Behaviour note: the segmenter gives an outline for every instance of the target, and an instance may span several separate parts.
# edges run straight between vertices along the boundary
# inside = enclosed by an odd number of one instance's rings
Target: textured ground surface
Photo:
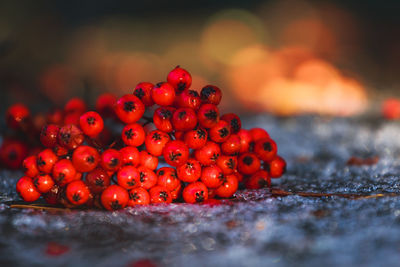
[[[390,197],[354,200],[337,197],[311,198],[296,196],[272,198],[265,190],[249,192],[240,192],[232,203],[211,207],[207,206],[177,205],[133,208],[114,213],[97,211],[87,212],[55,213],[27,210],[10,209],[6,204],[0,204],[0,265],[75,265],[124,266],[142,258],[150,259],[161,266],[284,266],[296,264],[296,266],[379,266],[397,266],[400,261],[400,197]],[[280,153],[289,161],[288,172],[281,181],[276,182],[274,186],[290,191],[359,193],[400,192],[400,160],[400,124],[370,120],[327,119],[304,117],[284,120],[260,116],[246,120],[245,126],[262,125],[278,143]],[[0,179],[0,202],[15,200],[14,185],[20,174],[2,171]],[[379,162],[371,166],[349,166],[345,163],[351,156],[364,157],[379,156]],[[59,256],[46,254],[51,241],[69,248]]]

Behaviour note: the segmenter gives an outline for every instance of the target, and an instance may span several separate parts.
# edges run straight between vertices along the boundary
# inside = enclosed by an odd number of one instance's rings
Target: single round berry
[[[229,114],[224,114],[220,119],[225,121],[228,122],[231,127],[231,132],[235,134],[239,132],[241,128],[241,122],[240,117],[233,113],[227,113]]]
[[[116,210],[123,209],[127,204],[129,200],[129,195],[127,190],[120,186],[116,185],[111,185],[108,187],[102,192],[101,197],[101,202],[104,208],[111,211]]]
[[[69,113],[66,113],[64,117],[62,125],[72,125],[79,126],[79,122],[80,116],[84,113],[78,112],[73,112]],[[69,204],[65,198],[64,200]]]
[[[268,171],[272,179],[273,178],[278,178],[282,176],[286,171],[286,161],[281,157],[277,155],[275,158],[268,163],[265,164],[268,165]]]
[[[189,150],[187,146],[184,142],[177,140],[173,140],[175,141],[171,141],[166,144],[163,150],[163,155],[166,162],[168,164],[172,166],[177,167],[183,165],[187,160],[189,156]]]
[[[95,106],[96,111],[100,114],[105,117],[109,117],[113,115],[114,115],[114,106],[117,100],[116,96],[114,94],[108,93],[104,93],[97,98]]]
[[[216,125],[219,121],[219,111],[216,105],[210,104],[204,104],[202,105],[201,105],[197,114],[198,114],[198,120],[201,126],[205,128],[210,128]]]
[[[202,165],[207,166],[217,163],[216,162],[221,153],[220,146],[214,142],[210,141],[207,141],[207,142],[204,146],[199,149],[195,151],[195,157]]]
[[[220,120],[219,122],[209,129],[209,136],[212,141],[219,143],[225,142],[230,136],[231,132],[230,130],[230,126],[226,121]]]
[[[245,175],[249,175],[254,173],[260,169],[260,165],[261,165],[259,158],[253,153],[243,153],[238,159],[238,171]]]
[[[53,150],[55,154],[58,158],[69,158],[70,156],[70,151],[66,148],[58,144],[56,144],[54,148],[53,149]]]
[[[101,133],[104,127],[104,123],[102,118],[98,113],[93,111],[90,111],[85,113],[81,116],[79,121],[80,127],[84,133],[85,134],[90,137],[95,137]]]
[[[153,115],[153,122],[157,129],[162,131],[168,133],[173,131],[172,119],[173,113],[177,110],[173,107],[161,107],[156,109]]]
[[[143,144],[145,139],[145,133],[143,128],[140,124],[136,123],[132,123],[134,124],[129,124],[127,125],[123,128],[121,136],[124,143],[128,146],[138,147],[139,146]]]
[[[178,108],[174,113],[172,119],[172,123],[176,131],[186,131],[194,129],[197,124],[197,116],[194,110],[190,108]]]
[[[89,172],[95,169],[97,166],[100,160],[100,156],[97,150],[94,148],[90,146],[80,146],[76,149],[75,149],[72,155],[72,162],[75,168],[78,172]]]
[[[97,168],[87,174],[86,177],[86,183],[88,186],[91,192],[95,193],[93,194],[98,194],[105,190],[109,185],[110,185],[111,181],[109,176],[105,170],[101,168]]]
[[[232,197],[235,192],[237,191],[238,187],[238,180],[236,176],[237,175],[231,174],[225,176],[223,184],[215,190],[215,194],[219,197],[224,198],[228,198]]]
[[[256,141],[254,148],[254,153],[262,160],[268,162],[275,158],[275,157],[277,153],[277,146],[276,144],[272,139],[268,138],[263,138]]]
[[[176,91],[177,92],[181,92],[189,88],[192,82],[192,78],[189,72],[179,66],[177,66],[168,74],[167,79],[168,83],[172,85]]]
[[[15,129],[21,129],[27,125],[24,125],[28,120],[30,116],[30,112],[28,108],[23,104],[17,103],[8,108],[6,114],[6,118],[7,124],[10,128]]]
[[[254,142],[256,142],[261,139],[270,138],[270,137],[267,131],[261,128],[253,128],[249,130],[249,134],[251,135],[253,143]]]
[[[198,180],[201,176],[202,168],[201,169],[201,164],[195,159],[188,159],[186,163],[178,167],[177,168],[177,174],[179,179],[184,182],[194,182]]]
[[[150,194],[150,202],[153,204],[166,203],[170,203],[172,202],[172,198],[170,192],[165,187],[157,185],[157,186],[152,187],[149,192]]]
[[[170,84],[166,82],[162,82],[157,84],[152,88],[151,92],[151,96],[154,102],[159,105],[162,106],[169,106],[173,104],[175,99],[175,91],[174,87]]]
[[[158,170],[157,173],[158,178],[157,179],[157,184],[165,187],[171,192],[175,189],[180,185],[180,181],[177,176],[176,170],[173,168],[167,167],[163,167]]]
[[[53,148],[55,147],[57,143],[57,139],[59,132],[60,128],[58,125],[52,124],[47,124],[49,125],[44,125],[41,131],[40,138],[40,140],[43,145],[44,146],[48,148]]]
[[[207,200],[208,198],[208,190],[205,184],[201,182],[195,182],[188,184],[184,189],[182,194],[183,198],[186,203],[191,203],[191,204],[203,202]]]
[[[14,169],[20,168],[23,161],[26,158],[28,151],[27,145],[17,140],[6,139],[1,146],[0,151],[0,157],[1,161],[7,168]]]
[[[137,205],[146,205],[150,204],[150,196],[147,190],[143,188],[139,187],[137,188],[135,188],[128,191],[129,195],[129,200],[127,204],[127,206],[131,207]]]
[[[241,148],[241,140],[238,134],[231,134],[228,139],[221,144],[221,150],[223,154],[230,155],[234,155],[238,154]]]
[[[32,178],[25,176],[19,179],[16,185],[16,190],[17,192],[23,200],[27,202],[31,202],[35,201],[40,198],[41,195],[39,191],[35,188]]]
[[[126,124],[129,124],[137,122],[143,115],[145,111],[145,107],[141,100],[139,98],[134,95],[124,95],[117,101],[114,109],[115,113],[122,122]]]
[[[146,107],[148,107],[154,105],[154,102],[151,96],[151,91],[154,86],[152,83],[146,82],[142,82],[138,84],[137,85],[133,91],[133,95],[134,95],[140,99]]]
[[[121,165],[124,166],[128,165],[133,166],[135,167],[139,165],[140,161],[139,150],[135,147],[130,146],[126,146],[119,150],[121,157]]]
[[[62,146],[70,150],[77,148],[79,146],[83,143],[84,139],[84,135],[82,131],[76,126],[72,124],[71,124],[61,127],[61,128],[58,135],[58,143]]]
[[[75,180],[76,180],[76,175],[77,173],[75,168],[71,161],[66,159],[61,159],[61,160],[55,163],[54,165],[52,174],[53,178],[58,185],[62,187],[71,182]]]
[[[120,169],[117,174],[117,179],[118,185],[119,185],[129,190],[138,187],[140,184],[140,177],[139,172],[135,167],[131,166],[125,166]]]
[[[197,91],[191,90],[185,90],[178,95],[177,95],[176,99],[176,103],[179,108],[191,108],[195,110],[198,110],[201,104],[201,100],[199,95]]]
[[[204,87],[203,87],[200,94],[201,99],[203,103],[205,103],[217,105],[220,103],[222,97],[222,93],[220,89],[217,87],[212,85],[208,85]]]
[[[118,150],[112,149],[107,149],[101,154],[101,158],[100,163],[104,170],[105,169],[107,171],[114,171],[118,170],[121,164],[121,155]]]
[[[218,166],[214,165],[210,166],[207,166],[202,169],[201,177],[201,181],[209,188],[216,188],[222,185],[222,184],[224,180],[224,175],[222,171]]]
[[[79,180],[71,182],[67,185],[66,190],[66,195],[68,200],[71,204],[76,205],[76,206],[85,204],[88,201],[90,194],[89,188],[87,186],[83,181]]]
[[[155,170],[157,168],[158,164],[158,157],[154,156],[150,154],[145,150],[144,150],[140,152],[139,155],[140,160],[139,165],[143,166],[151,170]]]
[[[46,149],[42,151],[37,155],[37,166],[39,171],[42,172],[47,173],[51,173],[53,168],[53,167],[58,160],[58,158],[54,152],[50,149]]]
[[[194,149],[199,149],[203,147],[207,142],[208,137],[208,133],[205,129],[201,128],[197,128],[197,129],[192,130],[185,133],[183,138],[184,142],[188,145],[189,148]]]
[[[54,109],[46,113],[46,119],[49,124],[61,125],[62,124],[64,115],[63,110],[59,109]]]
[[[23,164],[22,164],[25,175],[32,178],[38,175],[39,173],[39,171],[37,165],[37,157],[33,155],[34,156],[30,156],[24,159]]]
[[[54,182],[52,178],[49,174],[47,174],[41,173],[43,174],[38,174],[34,179],[33,177],[33,182],[37,190],[41,193],[46,193],[51,190],[54,185]]]
[[[216,162],[217,166],[221,168],[221,169],[225,176],[226,175],[231,174],[236,170],[237,166],[237,160],[236,156],[233,156],[221,155],[217,160]]]
[[[271,181],[270,177],[267,171],[263,170],[260,170],[256,172],[249,178],[248,178],[245,184],[246,188],[249,189],[259,189],[265,187],[270,187]]]
[[[60,191],[60,187],[56,184],[54,184],[52,188],[46,193],[45,193],[42,195],[46,203],[53,205],[59,204],[58,199],[58,195]]]
[[[139,183],[140,187],[147,189],[149,189],[155,185],[157,184],[157,176],[154,172],[154,171],[150,169],[143,166],[139,166],[137,169],[137,170],[139,173]]]
[[[86,103],[81,99],[79,98],[72,98],[65,104],[64,109],[65,113],[74,113],[83,114],[87,109]]]
[[[241,129],[238,133],[238,135],[240,139],[240,148],[239,152],[241,153],[245,153],[246,152],[251,151],[250,146],[250,145],[252,142],[253,141],[251,136],[248,130],[244,129]]]
[[[145,142],[145,143],[147,151],[154,156],[161,156],[164,147],[170,140],[170,139],[169,135],[162,131],[156,130],[155,130],[146,135]]]

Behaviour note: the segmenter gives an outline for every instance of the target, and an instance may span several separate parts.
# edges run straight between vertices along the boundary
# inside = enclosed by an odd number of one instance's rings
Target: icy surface
[[[246,192],[238,192],[237,198],[222,205],[212,206],[179,204],[131,208],[120,212],[80,211],[60,213],[26,210],[11,209],[5,204],[0,204],[0,265],[69,265],[126,266],[140,259],[148,259],[160,266],[310,266],[398,266],[400,259],[400,197],[390,197],[354,200],[337,197],[311,198],[297,196],[273,197],[265,190]],[[284,119],[261,116],[244,119],[245,127],[263,126],[278,143],[279,151],[288,161],[288,173],[280,180],[274,186],[288,191],[362,193],[399,192],[400,123],[382,122],[366,119],[326,119],[307,117]],[[14,192],[15,183],[20,173],[2,171],[0,179],[0,202],[19,199]],[[347,166],[346,161],[353,156],[364,158],[378,156],[380,161],[372,166]],[[58,256],[47,253],[50,241],[69,248]]]

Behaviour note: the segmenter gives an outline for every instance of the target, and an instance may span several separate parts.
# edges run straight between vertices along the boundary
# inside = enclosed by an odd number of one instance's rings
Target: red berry
[[[108,116],[112,116],[114,113],[114,106],[117,100],[116,96],[114,94],[108,93],[104,93],[97,98],[95,106],[96,111],[103,116],[108,117]]]
[[[216,163],[216,161],[220,155],[221,153],[220,146],[217,144],[211,141],[207,141],[206,145],[199,149],[195,151],[195,158],[203,165],[208,166]]]
[[[71,124],[61,127],[61,128],[58,135],[58,143],[62,146],[66,148],[71,150],[76,148],[82,144],[84,140],[84,136],[82,131],[76,126],[72,124]]]
[[[263,170],[260,170],[255,173],[246,181],[245,185],[247,189],[259,189],[265,187],[270,186],[271,182],[270,176],[269,175],[267,171]]]
[[[237,158],[234,156],[221,155],[217,160],[216,162],[217,166],[221,168],[222,171],[225,175],[232,174],[237,167]]]
[[[198,160],[192,159],[188,159],[186,163],[178,167],[177,168],[177,174],[179,179],[184,182],[194,182],[198,180],[200,178],[202,169],[200,164]]]
[[[271,177],[272,178],[278,178],[282,176],[286,171],[286,164],[285,160],[281,157],[277,155],[275,158],[268,163],[265,164],[268,164],[268,170]]]
[[[199,128],[192,130],[185,133],[184,136],[184,142],[187,144],[189,148],[194,149],[199,149],[205,145],[207,141],[208,135],[207,131],[202,128]]]
[[[186,203],[192,203],[190,204],[199,203],[205,201],[208,199],[208,190],[205,184],[201,182],[195,182],[188,184],[184,189],[182,194],[183,198]]]
[[[7,167],[12,169],[16,169],[20,167],[24,159],[26,158],[28,150],[27,146],[23,143],[19,141],[15,140],[5,140],[1,146],[0,151],[0,158],[2,163]]]
[[[85,113],[81,116],[79,121],[80,127],[84,133],[85,134],[90,137],[95,137],[101,133],[104,127],[104,123],[102,118],[98,113],[93,111],[90,111]]]
[[[178,108],[174,113],[172,119],[172,123],[176,131],[186,131],[194,129],[197,124],[197,116],[194,110],[190,108]]]
[[[201,100],[199,95],[197,91],[191,90],[184,90],[183,92],[176,96],[176,103],[178,107],[183,108],[191,108],[195,110],[198,110],[201,104]]]
[[[40,193],[35,187],[31,178],[29,177],[23,176],[25,177],[20,178],[17,183],[16,186],[16,190],[17,192],[21,197],[24,201],[31,202],[35,201],[40,198],[41,194]]]
[[[87,186],[83,181],[79,180],[71,182],[67,185],[66,190],[66,195],[69,202],[74,205],[80,205],[84,204],[88,201],[90,193],[90,192]]]
[[[210,104],[204,104],[200,106],[198,113],[198,120],[201,126],[205,128],[210,128],[216,125],[219,121],[219,111],[216,105]]]
[[[240,153],[248,152],[250,149],[250,143],[253,141],[251,136],[248,130],[244,129],[241,129],[238,133],[238,135],[240,139]]]
[[[59,203],[58,200],[58,195],[60,191],[60,187],[56,184],[54,184],[52,188],[46,193],[43,194],[43,197],[47,204],[55,205]]]
[[[70,112],[72,113],[67,113],[65,116],[62,124],[65,125],[74,125],[79,126],[79,122],[80,116],[84,113],[78,112]]]
[[[78,172],[89,172],[96,168],[99,162],[100,158],[100,156],[98,152],[95,148],[88,146],[79,146],[78,148],[74,150],[72,157],[72,161],[75,168]]]
[[[102,193],[101,198],[101,202],[104,208],[108,210],[116,210],[123,209],[127,204],[129,200],[129,195],[127,190],[120,186],[116,185],[111,185],[105,189]]]
[[[127,206],[131,206],[130,207],[137,205],[146,205],[150,204],[150,196],[147,190],[143,188],[139,187],[137,188],[136,188],[129,190],[129,200],[127,204]]]
[[[157,178],[157,183],[158,185],[166,187],[170,192],[177,188],[179,186],[180,182],[178,178],[177,179],[177,174],[175,169],[168,167],[162,167],[164,168],[160,168],[157,172],[158,180]]]
[[[139,172],[135,167],[131,166],[125,166],[120,169],[117,174],[117,179],[118,185],[119,185],[129,190],[139,186],[140,182],[140,176]]]
[[[240,117],[233,113],[227,113],[229,114],[224,114],[220,119],[225,121],[228,122],[231,127],[231,132],[236,134],[237,133],[240,131],[241,127],[241,122]]]
[[[152,83],[146,82],[142,82],[138,84],[137,85],[132,93],[141,100],[146,107],[152,106],[154,103],[154,102],[151,96],[151,91],[154,86]]]
[[[136,147],[126,146],[119,150],[121,157],[121,165],[123,166],[128,165],[133,166],[135,167],[139,165],[140,161],[139,151]]]
[[[103,168],[107,171],[114,171],[118,170],[121,164],[121,155],[118,150],[112,149],[107,149],[102,153],[100,163]]]
[[[51,173],[53,168],[53,167],[58,160],[58,158],[55,154],[51,149],[46,149],[42,151],[37,155],[37,166],[40,172],[49,173]]]
[[[170,203],[172,202],[172,198],[170,192],[165,187],[157,185],[157,186],[152,187],[149,192],[150,194],[150,201],[152,204],[165,203]]]
[[[149,189],[155,185],[156,185],[157,181],[157,175],[150,169],[143,166],[139,166],[137,169],[139,173],[139,177],[140,187],[147,189]]]
[[[207,166],[202,169],[201,177],[201,181],[209,188],[216,188],[222,185],[222,184],[224,180],[224,175],[222,171],[218,166],[214,165],[210,166]]]
[[[62,110],[60,109],[56,109],[51,111],[46,114],[46,118],[48,123],[51,124],[61,125],[62,124],[64,115]]]
[[[157,168],[158,164],[158,159],[157,157],[150,154],[146,151],[145,150],[141,151],[139,155],[140,159],[140,165],[145,167],[151,170],[155,170]]]
[[[122,122],[126,124],[130,124],[135,122],[139,120],[143,115],[145,111],[145,107],[141,100],[137,97],[134,95],[124,95],[116,102],[115,109],[115,113]]]
[[[158,130],[154,130],[147,135],[145,139],[145,143],[147,151],[154,156],[161,156],[164,147],[170,140],[170,139],[169,135],[164,132]]]
[[[227,140],[221,144],[221,150],[223,154],[230,155],[234,155],[238,154],[241,148],[241,140],[238,134],[231,134]]]
[[[129,124],[127,125],[123,128],[121,136],[123,141],[127,146],[131,146],[135,147],[139,146],[143,144],[145,139],[145,133],[142,126],[141,125],[137,123],[132,123],[134,124]]]
[[[230,135],[230,126],[226,121],[220,120],[219,122],[209,129],[209,136],[212,141],[219,143],[225,142],[229,137]]]
[[[51,148],[55,147],[57,143],[57,139],[59,132],[60,128],[58,125],[52,124],[47,124],[49,125],[44,125],[41,131],[40,138],[41,143],[46,147]]]
[[[176,109],[172,107],[161,107],[156,109],[153,115],[153,121],[156,128],[164,132],[168,133],[173,131],[172,121],[172,116],[174,112]]]
[[[203,87],[200,94],[201,99],[203,103],[205,103],[217,105],[220,103],[222,97],[222,93],[220,89],[217,87],[212,85],[208,85],[204,87]]]
[[[237,191],[238,187],[238,180],[236,176],[237,175],[231,174],[225,176],[223,184],[215,190],[216,195],[219,197],[225,198],[229,198]]]
[[[171,141],[166,144],[163,150],[163,155],[166,162],[168,164],[172,166],[177,167],[183,165],[187,160],[189,156],[189,150],[187,146],[184,142],[177,140],[173,140],[175,141]]]
[[[105,190],[110,184],[110,178],[106,171],[101,168],[97,168],[87,174],[86,178],[86,182],[91,192],[95,193],[93,194],[98,194]]]
[[[268,138],[264,138],[257,141],[256,142],[254,147],[254,151],[259,158],[264,161],[271,161],[276,156],[277,152],[277,146],[275,142],[272,139]]]
[[[179,198],[181,194],[182,189],[182,185],[180,182],[179,184],[175,189],[170,192],[170,193],[172,200],[175,200]]]
[[[8,108],[6,114],[7,125],[11,128],[16,129],[21,129],[21,127],[25,127],[22,124],[26,123],[30,116],[30,112],[28,108],[23,104],[17,103]]]
[[[76,180],[76,175],[77,173],[75,168],[71,161],[66,159],[63,159],[55,163],[52,174],[53,178],[58,185],[62,187],[63,186],[75,180]]]
[[[192,82],[192,78],[189,72],[184,69],[177,66],[168,74],[167,79],[168,83],[172,85],[175,88],[176,92],[181,92],[189,88]]]
[[[64,158],[62,157],[68,158],[69,156],[69,150],[66,148],[58,144],[56,144],[54,148],[53,149],[53,150],[55,154],[58,158]]]
[[[249,175],[254,173],[260,169],[260,161],[257,156],[253,153],[243,153],[238,159],[238,171],[245,175]]]
[[[78,98],[72,98],[66,103],[64,107],[64,111],[67,113],[75,113],[75,112],[80,114],[84,113],[87,109],[87,107],[85,103],[82,99]]]
[[[41,193],[46,193],[51,190],[54,185],[54,182],[52,178],[49,174],[45,174],[44,173],[37,175],[34,179],[33,177],[33,182],[37,190]]]
[[[152,88],[151,92],[151,96],[154,102],[159,105],[162,106],[169,106],[173,104],[175,99],[175,91],[174,87],[170,84],[166,82],[162,82],[157,84]]]
[[[23,168],[25,175],[32,178],[38,175],[39,171],[37,167],[37,157],[35,156],[30,156],[26,158],[25,158],[22,165],[23,165]]]
[[[270,137],[267,131],[261,128],[253,128],[249,130],[249,135],[250,133],[253,142],[257,142],[258,140],[268,138]]]

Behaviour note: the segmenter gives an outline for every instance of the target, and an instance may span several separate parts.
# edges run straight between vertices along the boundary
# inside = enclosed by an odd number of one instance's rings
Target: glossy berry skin
[[[182,183],[180,182],[178,186],[173,190],[170,192],[172,200],[176,200],[177,199],[181,196],[182,190]]]
[[[265,164],[268,164],[268,171],[270,175],[271,178],[278,178],[282,176],[286,171],[286,161],[281,157],[277,155],[275,158],[268,163]]]
[[[154,86],[154,84],[147,82],[142,82],[138,84],[137,84],[134,90],[133,89],[133,94],[141,100],[146,107],[148,107],[154,105],[154,102],[151,96],[151,91]]]
[[[267,162],[270,161],[275,158],[275,157],[277,153],[277,146],[275,142],[272,139],[268,138],[264,138],[257,141],[256,142],[254,148],[254,153],[262,160]]]
[[[176,91],[177,92],[181,92],[189,88],[192,82],[192,78],[189,72],[179,66],[178,66],[168,73],[167,79],[168,83],[172,85]]]
[[[177,177],[176,169],[168,167],[162,167],[164,168],[160,168],[157,172],[157,184],[161,186],[163,186],[169,190],[170,192],[177,188],[180,184],[180,180]]]
[[[128,146],[138,147],[139,146],[143,144],[145,139],[145,133],[143,128],[140,124],[136,123],[132,123],[134,124],[129,124],[127,125],[123,128],[121,136],[124,143]]]
[[[225,121],[228,122],[231,127],[231,133],[233,133],[235,134],[239,132],[241,128],[241,121],[238,115],[237,115],[233,113],[227,113],[229,114],[224,114],[220,119]]]
[[[106,149],[101,155],[100,165],[107,171],[114,171],[118,170],[121,164],[121,155],[118,150],[112,149]]]
[[[183,198],[186,203],[194,204],[195,203],[199,203],[207,200],[208,198],[208,190],[205,184],[201,182],[195,182],[188,184],[184,189],[182,193]]]
[[[37,190],[41,193],[46,193],[51,190],[55,183],[54,182],[52,178],[49,174],[47,174],[41,173],[43,174],[38,174],[34,179],[33,177],[33,182]]]
[[[87,109],[86,103],[81,99],[79,98],[72,98],[65,104],[64,108],[64,112],[67,113],[76,113],[83,114]]]
[[[236,156],[232,156],[222,155],[217,159],[216,164],[219,168],[220,167],[224,175],[232,174],[236,169],[237,167],[237,160]]]
[[[92,171],[87,174],[86,179],[86,183],[92,193],[97,194],[101,193],[103,191],[110,185],[111,181],[110,177],[109,176],[105,170],[99,167]]]
[[[16,190],[23,200],[27,202],[31,202],[35,201],[40,198],[41,195],[39,191],[36,189],[32,180],[30,177],[24,176],[19,179],[16,185]]]
[[[209,130],[209,136],[212,141],[219,143],[225,142],[230,136],[231,132],[230,131],[230,125],[225,121],[221,120]]]
[[[126,146],[119,150],[121,158],[121,165],[123,166],[128,165],[133,166],[135,167],[139,165],[140,161],[139,150],[135,147],[130,146]]]
[[[163,150],[163,155],[166,162],[168,164],[172,166],[177,167],[182,165],[188,160],[189,154],[189,150],[187,146],[184,142],[177,140],[173,140],[175,141],[171,141],[166,144]]]
[[[74,149],[81,145],[83,142],[85,137],[84,136],[83,132],[76,126],[72,124],[71,124],[61,127],[61,128],[58,135],[58,143],[62,146],[70,150]]]
[[[207,166],[202,169],[201,180],[208,188],[216,188],[222,185],[222,184],[224,180],[224,175],[222,171],[218,166],[214,165],[210,166]]]
[[[196,110],[198,110],[201,104],[201,100],[199,95],[197,91],[193,90],[185,90],[176,96],[176,105],[180,108],[190,108]]]
[[[220,103],[222,97],[222,93],[220,89],[217,87],[212,85],[208,85],[204,87],[203,87],[200,94],[201,99],[203,103],[205,103],[217,105]]]
[[[74,181],[67,185],[66,190],[66,196],[68,200],[71,204],[76,205],[76,206],[85,204],[88,200],[89,199],[90,193],[89,189],[83,181],[79,180],[75,181]]]
[[[84,133],[86,135],[90,137],[95,137],[101,133],[104,127],[104,123],[103,119],[100,115],[99,113],[93,111],[89,111],[80,116],[79,123],[80,127]]]
[[[28,152],[28,150],[27,146],[23,143],[17,140],[12,140],[6,139],[1,146],[0,151],[0,158],[2,163],[8,168],[12,169],[16,169],[20,167],[23,161],[26,157]]]
[[[145,139],[146,150],[151,154],[154,156],[161,156],[164,147],[170,140],[170,139],[169,135],[164,132],[158,130],[154,130],[147,135]]]
[[[256,142],[261,139],[270,138],[270,137],[267,131],[261,128],[253,128],[249,130],[249,135],[250,133],[253,142]]]
[[[34,156],[30,156],[24,159],[23,164],[22,164],[25,175],[32,178],[38,175],[39,173],[39,171],[37,165],[37,157],[33,155]]]
[[[192,130],[185,133],[183,138],[184,142],[188,145],[189,148],[194,149],[199,149],[203,147],[207,142],[208,134],[208,132],[202,128],[199,128]]]
[[[102,192],[101,197],[101,202],[104,208],[111,211],[125,208],[128,203],[129,199],[129,195],[127,190],[120,186],[116,185],[111,185],[108,187]]]
[[[57,143],[57,139],[59,132],[60,128],[58,125],[52,124],[47,124],[49,125],[44,125],[41,131],[40,138],[40,140],[43,145],[44,146],[48,148],[53,148],[55,147]]]
[[[152,155],[147,152],[147,151],[144,150],[139,153],[140,162],[139,163],[140,166],[143,166],[151,170],[155,170],[157,168],[158,164],[158,157]]]
[[[30,112],[28,108],[23,104],[18,103],[11,106],[7,109],[6,116],[7,125],[11,128],[14,129],[20,129],[24,126],[22,124],[26,123],[30,116]]]
[[[157,185],[153,187],[152,187],[149,192],[150,194],[150,202],[153,204],[166,203],[170,203],[172,202],[172,198],[170,193],[166,188],[162,186]]]
[[[198,120],[201,126],[205,128],[211,128],[216,125],[219,121],[219,110],[216,105],[210,104],[204,104],[200,106],[200,107],[197,114],[198,114]]]
[[[97,166],[100,160],[100,156],[97,150],[94,148],[90,146],[80,146],[76,149],[75,149],[72,155],[72,162],[75,168],[78,172],[89,172],[95,169]]]
[[[265,187],[270,187],[271,183],[271,180],[269,175],[267,171],[263,170],[260,170],[255,173],[246,181],[245,185],[247,189],[259,189]]]
[[[58,185],[62,187],[76,179],[76,175],[77,173],[75,168],[71,161],[66,159],[63,159],[59,161],[54,165],[52,174],[53,178]]]
[[[66,148],[58,144],[56,144],[56,145],[53,149],[53,150],[55,154],[58,158],[68,158],[69,156],[69,150]]]
[[[250,149],[250,144],[253,142],[252,137],[248,130],[244,129],[241,129],[238,133],[238,135],[240,139],[240,148],[239,152],[242,153],[248,152]]]
[[[139,187],[137,188],[135,188],[128,191],[129,195],[129,200],[127,204],[127,206],[132,207],[136,205],[146,205],[150,204],[150,196],[147,190],[143,188]]]
[[[230,155],[234,155],[238,154],[241,148],[241,141],[240,137],[236,134],[231,134],[227,140],[221,144],[221,150],[223,154]]]
[[[161,107],[156,109],[153,115],[153,122],[157,129],[162,131],[168,133],[173,131],[172,119],[173,113],[174,113],[176,109],[172,107]]]
[[[157,176],[154,172],[154,171],[150,169],[143,166],[139,166],[137,169],[137,170],[139,173],[139,186],[146,189],[150,189],[152,187],[157,184]]]
[[[175,91],[174,87],[170,84],[166,82],[162,82],[157,84],[152,88],[151,92],[151,96],[154,102],[155,103],[160,106],[169,106],[173,104],[175,99]]]
[[[139,172],[135,167],[131,166],[125,166],[120,169],[117,174],[117,180],[118,184],[126,189],[132,189],[138,187],[140,183],[140,177]]]
[[[39,171],[42,172],[47,173],[51,173],[53,168],[53,167],[58,160],[58,158],[55,154],[51,149],[46,149],[42,151],[37,155],[37,166]]]
[[[118,99],[117,101],[114,109],[115,113],[117,116],[123,123],[128,124],[134,123],[138,121],[143,115],[145,111],[145,106],[139,98],[134,95],[125,95]]]
[[[195,157],[202,165],[207,166],[211,165],[216,163],[216,159],[217,160],[221,153],[220,146],[216,143],[211,141],[207,141],[206,145],[199,149],[195,151]]]
[[[198,180],[201,176],[202,169],[200,163],[200,162],[195,159],[191,158],[193,159],[188,159],[186,163],[178,167],[177,168],[177,174],[179,179],[184,182],[194,182]]]
[[[95,106],[96,111],[100,114],[105,117],[109,117],[113,115],[114,115],[114,106],[117,100],[116,96],[114,94],[108,93],[104,93],[97,98]]]
[[[173,126],[176,131],[188,131],[194,129],[197,124],[197,116],[194,110],[190,108],[178,108],[174,113],[172,118],[172,122]]]
[[[259,158],[253,153],[243,153],[238,159],[238,171],[243,174],[245,175],[249,175],[254,173],[260,169],[260,165],[261,165]]]
[[[225,176],[223,184],[215,190],[215,194],[219,197],[224,198],[228,198],[232,197],[235,192],[237,191],[238,187],[238,180],[236,176],[237,175],[231,174]]]

